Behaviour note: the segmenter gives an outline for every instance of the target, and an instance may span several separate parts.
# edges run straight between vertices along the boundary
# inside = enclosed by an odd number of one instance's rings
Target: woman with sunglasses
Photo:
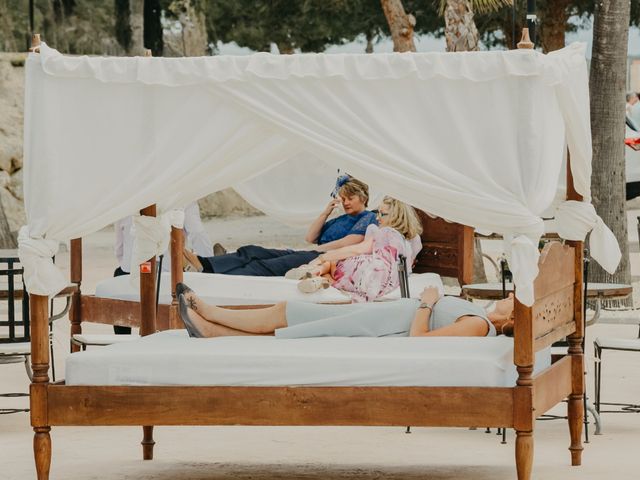
[[[354,302],[370,302],[390,292],[398,287],[399,281],[397,266],[400,255],[406,256],[409,270],[421,248],[420,236],[422,227],[414,208],[388,196],[383,199],[377,211],[378,226],[368,225],[364,240],[360,243],[325,252],[308,264],[287,273],[288,278],[303,278],[298,286],[301,291],[309,293],[331,285],[350,294]]]

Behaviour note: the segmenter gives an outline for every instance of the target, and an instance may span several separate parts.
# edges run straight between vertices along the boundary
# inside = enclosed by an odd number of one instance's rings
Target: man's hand
[[[342,202],[339,198],[335,198],[330,201],[325,209],[323,213],[327,216],[328,216],[332,213],[335,208],[339,206]]]
[[[423,290],[421,297],[421,302],[434,306],[441,297],[440,293],[437,287],[428,287]]]

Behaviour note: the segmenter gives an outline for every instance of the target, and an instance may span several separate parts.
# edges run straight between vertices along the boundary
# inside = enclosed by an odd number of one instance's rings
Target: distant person
[[[366,209],[369,199],[369,190],[367,184],[347,175],[343,175],[337,179],[334,197],[309,228],[304,240],[317,245],[312,249],[299,251],[290,249],[272,249],[254,245],[243,246],[233,253],[217,256],[204,256],[192,253],[185,248],[184,259],[187,267],[200,272],[233,275],[264,276],[283,276],[290,270],[313,261],[320,253],[363,242],[368,225],[377,223],[375,213]],[[344,214],[330,220],[327,219],[340,204],[343,208]]]
[[[640,99],[637,93],[633,92],[627,94],[627,116],[630,118],[634,125],[636,130],[640,127]]]
[[[636,92],[628,92],[626,95],[626,113],[627,117],[631,117],[631,111],[635,104],[639,102],[640,98]]]
[[[205,230],[201,220],[199,207],[196,201],[184,208],[184,231],[186,244],[201,255],[211,255],[213,250],[212,243]],[[133,236],[131,231],[133,224],[133,217],[129,216],[116,222],[114,226],[116,235],[115,246],[115,254],[119,265],[114,272],[114,277],[130,274],[132,249],[133,247]],[[171,265],[169,249],[164,255],[162,267],[162,270],[168,272]],[[118,326],[114,326],[114,332],[117,334],[131,334],[131,328]]]

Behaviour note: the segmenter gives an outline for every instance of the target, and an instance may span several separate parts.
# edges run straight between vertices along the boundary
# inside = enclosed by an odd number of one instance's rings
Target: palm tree
[[[448,52],[467,51],[478,51],[479,35],[477,28],[473,19],[474,11],[481,13],[496,10],[505,5],[511,5],[514,0],[440,0],[441,13],[444,17],[445,21],[445,34],[447,49]]]

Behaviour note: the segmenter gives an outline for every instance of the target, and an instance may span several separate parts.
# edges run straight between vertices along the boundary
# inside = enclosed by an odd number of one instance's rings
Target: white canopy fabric
[[[537,274],[538,240],[544,229],[540,215],[553,203],[565,148],[569,145],[575,187],[588,205],[562,204],[573,238],[599,226],[601,264],[614,270],[621,256],[615,238],[592,211],[583,211],[590,204],[591,146],[587,71],[583,43],[546,55],[529,50],[459,53],[253,55],[240,57],[160,58],[67,57],[42,44],[40,54],[31,54],[27,61],[25,112],[25,199],[28,221],[20,245],[27,285],[31,293],[53,295],[60,286],[60,278],[52,277],[47,245],[38,245],[38,240],[60,241],[85,235],[156,202],[161,213],[186,204],[208,193],[233,186],[259,209],[292,222],[309,221],[324,207],[338,167],[377,189],[445,219],[513,237],[509,250],[519,300],[528,305],[533,302],[532,283]]]

